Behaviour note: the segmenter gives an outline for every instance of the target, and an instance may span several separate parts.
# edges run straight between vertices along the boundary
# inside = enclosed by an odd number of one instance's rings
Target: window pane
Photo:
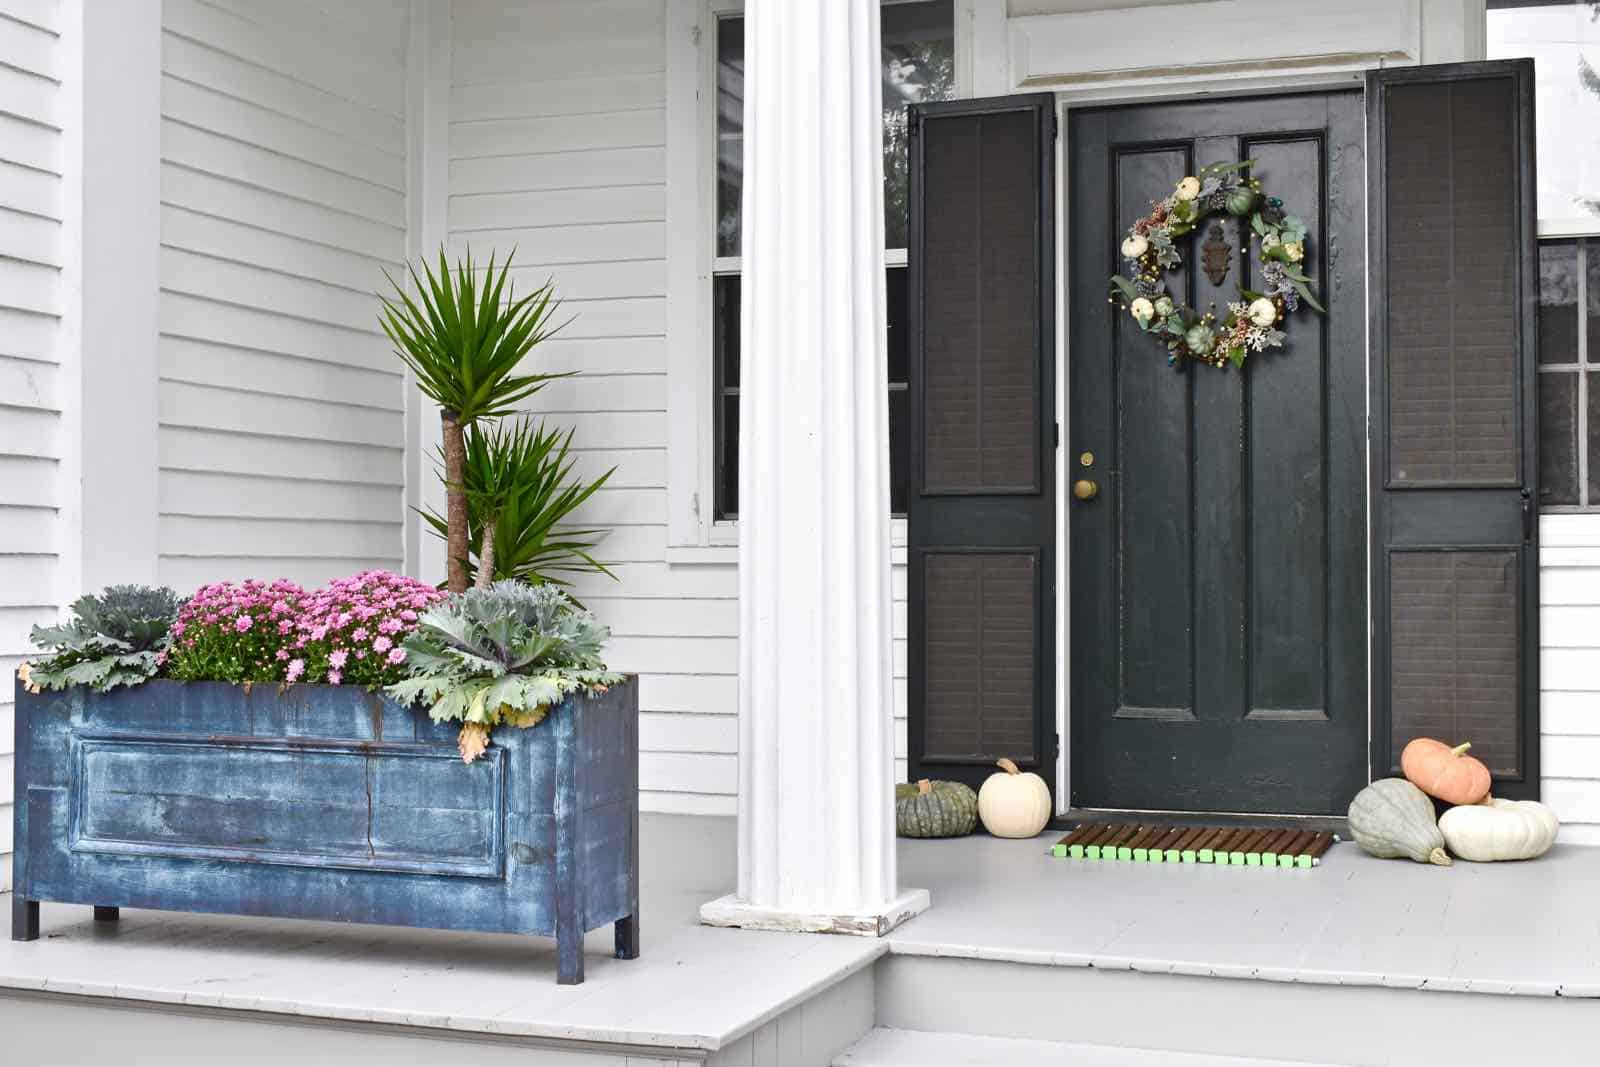
[[[1600,365],[1600,238],[1591,237],[1584,242],[1587,264],[1586,322],[1587,344],[1587,360],[1590,365]]]
[[[739,462],[739,396],[736,392],[719,395],[719,423],[718,427],[716,487],[717,500],[715,513],[718,519],[735,519],[738,512]]]
[[[717,24],[717,121],[718,213],[716,247],[718,256],[740,256],[740,200],[742,191],[744,24],[743,18],[723,18]]]
[[[907,276],[906,268],[887,268],[886,279],[888,381],[892,383],[902,383],[908,381],[908,357],[909,335]]]
[[[886,248],[900,248],[907,245],[907,104],[952,98],[955,87],[953,0],[929,0],[913,3],[883,4],[880,11],[883,60],[883,122]]]
[[[1576,245],[1570,241],[1546,241],[1539,244],[1540,284],[1540,301],[1538,321],[1539,362],[1547,364],[1578,363],[1578,263]]]
[[[739,387],[741,364],[740,312],[742,281],[739,275],[720,275],[713,278],[713,320],[714,382],[715,454],[714,515],[719,521],[737,518],[738,499]]]
[[[742,286],[739,275],[721,275],[714,278],[714,346],[719,388],[737,387],[740,383],[740,348],[741,344],[740,311]]]
[[[1550,371],[1539,374],[1540,432],[1540,504],[1544,506],[1572,506],[1580,503],[1577,443],[1577,388],[1578,372]],[[1591,380],[1591,395],[1595,383]]]
[[[902,516],[907,510],[907,497],[909,462],[909,393],[907,389],[897,388],[889,391],[889,411],[891,494],[891,513]]]
[[[1600,138],[1593,134],[1600,126],[1600,19],[1595,1],[1531,3],[1526,0],[1489,0],[1487,16],[1487,54],[1489,59],[1527,57],[1535,59],[1538,180],[1538,215],[1541,220],[1600,218]]]
[[[1592,507],[1600,504],[1600,372],[1587,372],[1587,413],[1586,430],[1588,454],[1587,458],[1588,504]]]
[[[737,518],[738,468],[738,387],[740,383],[740,309],[742,288],[740,275],[718,275],[713,280],[713,342],[716,378],[713,387],[716,423],[714,449],[716,457],[715,514],[720,521]],[[907,371],[906,268],[889,268],[886,273],[888,305],[889,390],[891,487],[891,511],[902,515],[906,508],[906,490],[909,467],[909,420],[908,394],[904,386]]]
[[[908,3],[884,3],[881,8],[883,72],[885,219],[886,248],[906,247],[907,213],[906,106],[911,103],[952,98],[955,88],[953,0],[918,0]],[[740,196],[742,187],[744,19],[729,16],[718,21],[717,104],[718,196],[717,255],[740,255]]]

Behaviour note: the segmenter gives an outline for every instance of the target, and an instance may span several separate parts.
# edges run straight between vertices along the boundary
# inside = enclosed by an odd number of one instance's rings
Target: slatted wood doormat
[[[1286,868],[1309,868],[1319,865],[1321,857],[1338,839],[1333,833],[1283,829],[1199,827],[1127,823],[1096,823],[1080,825],[1054,845],[1051,853],[1058,858],[1159,863],[1191,863]]]

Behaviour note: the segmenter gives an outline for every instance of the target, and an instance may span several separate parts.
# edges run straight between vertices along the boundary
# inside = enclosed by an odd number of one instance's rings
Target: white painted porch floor
[[[643,822],[643,957],[635,962],[610,959],[610,930],[591,935],[585,985],[557,987],[553,941],[307,922],[125,911],[120,925],[94,925],[86,908],[44,904],[39,942],[0,942],[0,987],[500,1034],[683,1049],[719,1049],[888,952],[1266,980],[1600,998],[1600,915],[1593,906],[1600,879],[1600,850],[1561,846],[1538,863],[1438,868],[1365,858],[1353,845],[1337,845],[1315,871],[1054,860],[1045,849],[1050,837],[1021,842],[985,838],[901,843],[901,884],[931,889],[934,907],[885,939],[742,932],[698,926],[696,908],[733,885],[733,820],[646,815]]]

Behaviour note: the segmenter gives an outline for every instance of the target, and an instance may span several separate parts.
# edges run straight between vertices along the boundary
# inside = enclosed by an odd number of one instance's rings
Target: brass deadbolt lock
[[[1092,466],[1095,458],[1093,453],[1089,451],[1085,451],[1080,454],[1079,460],[1080,465],[1086,468]]]

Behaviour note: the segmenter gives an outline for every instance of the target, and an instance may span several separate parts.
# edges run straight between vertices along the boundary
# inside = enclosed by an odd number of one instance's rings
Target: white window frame
[[[741,259],[714,255],[717,216],[716,25],[719,18],[744,14],[744,0],[669,0],[667,19],[667,243],[668,425],[667,490],[669,563],[735,563],[738,521],[715,519],[715,453],[713,279],[716,274],[738,273]],[[969,96],[973,78],[972,39],[979,0],[955,0],[956,97]],[[901,551],[906,542],[906,521],[900,517],[891,523],[892,545]],[[885,251],[885,266],[905,266],[904,248]],[[885,4],[914,0],[879,0]]]

